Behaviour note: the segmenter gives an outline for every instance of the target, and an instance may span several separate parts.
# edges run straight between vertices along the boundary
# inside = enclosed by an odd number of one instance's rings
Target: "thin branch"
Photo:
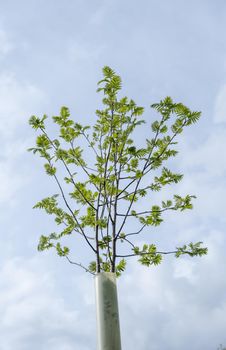
[[[92,272],[87,268],[80,263],[75,262],[70,260],[67,255],[66,257],[65,255],[65,257],[71,265],[72,264],[73,264],[77,266],[82,268],[83,269],[87,272],[93,275],[94,275],[96,274]]]
[[[117,197],[115,198],[114,207],[114,221],[112,224],[112,250],[113,256],[112,261],[113,259],[112,268],[112,272],[115,272],[115,268],[116,252],[116,233],[117,215]],[[120,164],[119,168],[118,177],[117,179],[117,154],[118,149],[117,144],[115,144],[114,159],[114,170],[116,178],[116,193],[117,193],[119,186],[119,180],[121,164]],[[114,182],[113,180],[112,189],[114,186]],[[112,111],[112,119],[113,117],[113,109]]]
[[[119,238],[125,241],[130,244],[134,249],[135,247],[135,245],[129,240],[125,237],[121,237]]]
[[[134,193],[129,205],[125,216],[118,232],[116,236],[116,240],[120,234],[125,223],[128,216],[128,214],[133,204],[134,200],[139,184],[141,180],[141,177],[140,177],[137,182]]]
[[[83,236],[83,233],[78,230],[75,228],[73,228],[73,232],[74,231],[82,236]],[[90,237],[86,235],[86,237],[90,240],[94,240],[95,238],[94,237]],[[67,227],[69,225],[64,221],[61,222]]]
[[[86,165],[82,164],[82,163],[79,159],[74,156],[75,160],[79,162],[80,165],[84,171],[87,175],[89,177],[90,175],[86,169],[93,171],[98,173],[99,172],[95,169],[91,168]],[[70,144],[73,151],[75,151],[73,141],[70,141]]]
[[[137,179],[138,178],[134,178],[130,183],[126,185],[126,187],[117,194],[117,198],[123,193],[125,192],[127,188],[131,186]]]
[[[118,201],[123,199],[133,194],[135,191],[131,191],[133,192],[130,192],[123,196],[119,198],[117,198]],[[143,188],[139,189],[139,191],[141,190],[145,190],[150,189],[150,185],[147,186]],[[107,203],[109,203],[111,204],[115,202],[115,199],[111,200]],[[104,201],[102,204],[99,205],[102,206],[106,204]]]
[[[162,118],[160,122],[158,130],[156,132],[154,140],[152,149],[150,151],[147,159],[143,167],[142,173],[142,177],[139,178],[137,183],[138,183],[138,186],[136,184],[136,187],[134,193],[133,200],[134,198],[136,193],[137,187],[139,186],[140,181],[143,176],[144,176],[144,172],[146,169],[147,163],[148,165],[149,159],[150,159],[154,148],[155,148],[157,139],[159,134],[160,127],[162,126],[163,120],[164,117],[162,115]],[[119,196],[131,185],[137,180],[136,178],[132,180],[118,195]]]
[[[119,198],[119,200],[123,199],[133,194],[134,193],[136,192],[134,191],[128,193],[122,197]],[[147,186],[143,188],[139,189],[139,192],[141,190],[145,190],[150,189],[150,185]]]
[[[91,207],[96,211],[96,209],[91,202],[87,200],[87,199],[77,185],[74,181],[73,177],[67,165],[63,159],[61,159],[67,170],[71,178],[73,184],[78,191],[81,195],[87,204]]]
[[[168,147],[176,136],[178,135],[178,131],[185,126],[185,125],[187,121],[186,118],[185,120],[181,127],[178,127],[178,129],[173,135],[170,139],[170,140],[162,151],[158,156],[158,157],[148,164],[148,159],[147,162],[147,167],[146,165],[145,170],[151,165],[152,165],[154,161],[158,160],[164,153],[167,149]],[[142,175],[146,175],[151,169],[152,171],[152,167],[150,167],[150,169],[143,173],[145,174]],[[148,158],[150,159],[149,156]]]
[[[65,204],[71,213],[77,224],[80,228],[84,237],[88,244],[95,253],[96,255],[96,251],[95,249],[89,241],[83,229],[79,223],[75,215],[74,214],[74,213],[69,205],[65,196],[61,185],[60,184],[58,179],[56,175],[54,173],[54,177],[57,183],[61,193],[63,199],[65,203]]]
[[[99,225],[97,224],[99,217],[99,203],[101,192],[101,183],[100,185],[98,197],[97,204],[96,216],[95,233],[96,247],[96,251],[97,267],[97,272],[100,272],[101,268],[100,265],[100,261],[99,244]]]
[[[111,204],[109,209],[108,202],[106,187],[106,179],[108,163],[110,156],[111,149],[112,145],[112,141],[110,141],[109,144],[109,146],[107,154],[105,152],[105,160],[104,177],[104,194],[106,199],[106,203],[108,210],[111,221],[112,223],[113,221],[113,219],[111,213]],[[113,121],[111,117],[111,125],[110,132],[110,136],[112,136],[112,125]]]
[[[120,177],[120,180],[133,179],[135,179],[135,174],[134,176],[130,176]]]
[[[136,217],[137,215],[141,215],[153,213],[161,213],[168,210],[175,210],[175,207],[168,207],[170,208],[166,208],[158,210],[152,210],[140,212],[136,213],[135,215],[131,214],[127,214],[127,217],[128,216],[132,216]],[[126,214],[123,214],[117,213],[118,216],[124,216],[122,217],[126,216]]]
[[[63,158],[59,158],[63,163],[67,171],[70,176],[72,182],[75,187],[89,206],[91,206],[95,211],[96,209],[92,204],[92,203],[88,201],[86,197],[84,196],[82,192],[74,181],[73,176],[70,171],[70,170],[67,165]],[[40,128],[41,130],[45,135],[48,139],[51,144],[56,151],[57,149],[57,148],[47,134],[43,128]]]
[[[78,159],[76,159],[79,163],[82,168],[87,175],[89,179],[90,177],[90,173],[85,169],[89,169],[93,171],[98,172],[97,170],[91,168],[87,168],[89,167],[83,165],[81,161]],[[74,148],[72,140],[70,143],[73,151],[74,151]],[[97,191],[99,192],[99,190],[97,186],[98,185],[93,184]]]
[[[112,261],[110,251],[110,243],[111,242],[107,241],[107,249],[109,258],[111,263],[112,263]],[[108,213],[107,222],[107,237],[109,237],[109,224],[110,216]],[[105,206],[103,206],[102,211],[100,217],[102,219],[103,219],[105,210]],[[101,230],[102,238],[103,240],[103,229],[101,226]],[[100,203],[99,206],[100,207],[101,207]]]
[[[125,237],[133,235],[137,235],[148,225],[146,224],[142,225],[142,226],[138,231],[126,234]]]
[[[103,158],[106,160],[107,157],[106,150],[104,150],[104,155],[103,152],[102,140],[103,134],[101,129],[100,133],[99,142],[99,146],[101,157],[102,158]],[[99,207],[102,207],[102,212],[101,210],[100,218],[103,219],[105,212],[106,205],[108,204],[108,198],[106,202],[105,200],[102,204],[99,203]],[[106,260],[107,262],[107,257],[109,258],[111,265],[112,263],[112,261],[110,249],[111,249],[109,240],[107,240],[107,249]],[[107,226],[107,237],[109,237],[109,227],[110,213],[109,209],[108,208]],[[101,230],[102,240],[104,236],[103,233],[103,229],[101,226]],[[105,194],[107,198],[106,192],[105,190]],[[105,197],[103,198],[105,199]]]
[[[158,136],[160,128],[164,120],[162,116],[162,118],[160,122],[159,127],[156,133],[152,149],[151,150],[146,161],[142,171],[142,175],[137,181],[133,195],[129,206],[126,212],[124,219],[120,228],[118,232],[117,237],[118,237],[125,223],[128,216],[128,214],[133,204],[136,193],[141,180],[145,174],[153,168],[150,169],[146,172],[145,171],[149,166],[153,162],[149,163],[149,161],[150,159],[154,148],[157,141]],[[159,159],[163,154],[166,150],[169,145],[177,134],[181,127],[180,127],[174,134],[171,138],[162,152],[158,155],[157,159]],[[182,128],[186,123],[186,118],[184,122],[182,125]],[[119,196],[127,187],[128,189],[128,185],[127,185],[124,190],[119,193]],[[129,185],[133,183],[134,181],[135,180],[131,181]]]
[[[91,143],[88,136],[84,133],[84,131],[81,132],[81,133],[86,139],[90,146],[93,150],[95,152],[96,156],[99,156],[96,150],[92,144]]]
[[[133,253],[135,254],[120,255],[116,255],[116,257],[124,258],[137,256],[150,255],[155,255],[160,254],[162,255],[173,254],[177,253],[177,251],[173,251],[165,252],[160,251],[153,253],[154,252],[148,253],[150,252],[140,252],[137,254]]]

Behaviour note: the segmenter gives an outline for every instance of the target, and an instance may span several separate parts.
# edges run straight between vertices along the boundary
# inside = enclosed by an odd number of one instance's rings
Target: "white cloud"
[[[225,126],[220,129],[217,127],[212,127],[211,131],[205,141],[193,148],[189,144],[189,140],[185,140],[181,153],[183,165],[197,173],[198,172],[206,178],[225,177],[226,167],[226,156],[222,151],[226,146],[226,140],[225,136],[226,132]]]
[[[195,269],[196,265],[193,261],[183,260],[179,263],[181,264],[176,264],[174,272],[174,277],[177,278],[184,278],[188,280],[189,282],[194,283],[197,279],[197,274],[195,273]]]
[[[29,259],[13,258],[12,260],[4,262],[0,271],[0,295],[1,301],[0,310],[1,314],[0,327],[1,350],[10,350],[14,348],[20,350],[36,349],[63,350],[88,350],[90,344],[92,323],[85,325],[86,321],[86,306],[85,302],[83,310],[77,310],[80,304],[77,300],[81,299],[79,283],[74,291],[75,302],[71,304],[77,305],[74,310],[68,304],[66,299],[65,301],[56,288],[56,282],[51,272],[47,272],[44,266],[38,258]]]
[[[27,82],[20,82],[12,73],[4,73],[0,74],[0,118],[1,120],[0,127],[1,147],[0,152],[0,204],[5,204],[7,206],[15,202],[17,191],[28,181],[28,174],[25,173],[25,168],[26,164],[25,159],[21,163],[21,157],[25,158],[24,156],[28,147],[28,139],[26,135],[27,130],[26,129],[30,115],[41,108],[41,105],[45,103],[44,95],[40,89]]]
[[[214,121],[217,123],[221,123],[226,122],[226,84],[224,84],[219,91],[217,97],[216,97],[214,113]]]
[[[0,204],[2,204],[6,206],[13,205],[15,202],[16,198],[16,194],[19,188],[26,182],[28,178],[27,177],[24,173],[20,175],[17,172],[17,176],[15,176],[16,171],[16,167],[14,167],[12,163],[12,158],[10,162],[2,163],[0,161],[0,170],[1,168],[0,175]]]
[[[24,127],[24,123],[28,118],[39,106],[45,102],[44,94],[41,90],[32,84],[28,82],[24,82],[18,81],[12,73],[5,73],[0,74],[0,117],[1,115],[0,132],[1,136],[9,137],[14,136],[13,134],[16,128],[19,128],[21,133]]]
[[[209,222],[210,219],[217,219],[219,223],[225,221],[225,210],[224,199],[226,195],[226,188],[225,184],[226,172],[226,158],[224,150],[226,147],[226,140],[225,135],[226,131],[225,127],[220,128],[215,125],[212,128],[209,134],[203,142],[196,142],[195,146],[192,145],[188,138],[184,137],[183,142],[181,142],[181,148],[178,159],[179,161],[179,168],[182,173],[185,173],[182,182],[175,186],[175,192],[180,193],[187,193],[196,195],[198,198],[193,201],[194,205],[194,210],[188,214],[193,221],[197,218],[201,219],[202,224]]]

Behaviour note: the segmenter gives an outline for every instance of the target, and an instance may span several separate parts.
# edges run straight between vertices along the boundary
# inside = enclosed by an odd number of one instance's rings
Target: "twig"
[[[87,272],[93,275],[94,275],[96,274],[92,272],[80,263],[74,262],[69,259],[68,256],[65,256],[65,257],[71,265],[72,264],[73,264],[82,268]]]

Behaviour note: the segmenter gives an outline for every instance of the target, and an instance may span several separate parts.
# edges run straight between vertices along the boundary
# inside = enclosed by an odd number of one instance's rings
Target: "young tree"
[[[159,118],[151,123],[152,137],[146,140],[145,148],[135,144],[132,137],[134,130],[145,122],[141,117],[144,111],[143,107],[137,106],[135,102],[119,95],[121,88],[121,78],[109,67],[103,67],[103,79],[97,83],[99,87],[97,91],[103,93],[103,108],[96,111],[97,119],[89,134],[90,126],[84,126],[73,120],[67,107],[62,107],[59,115],[52,118],[54,123],[59,126],[59,134],[52,138],[46,128],[46,122],[47,116],[40,117],[32,116],[29,121],[31,127],[40,132],[36,140],[36,146],[29,150],[45,159],[44,167],[47,174],[55,180],[59,193],[43,199],[33,207],[44,209],[46,213],[54,216],[57,224],[61,229],[48,235],[42,235],[37,249],[41,251],[51,248],[55,248],[59,256],[65,257],[68,261],[81,267],[92,274],[99,275],[109,273],[118,276],[125,270],[127,258],[137,257],[139,262],[145,266],[158,265],[165,254],[174,254],[177,258],[185,254],[192,256],[201,256],[207,253],[207,248],[202,248],[202,242],[190,243],[169,251],[163,251],[151,242],[151,237],[147,239],[147,243],[140,246],[134,244],[134,240],[149,226],[157,226],[162,223],[165,211],[177,212],[192,209],[192,199],[196,197],[192,195],[181,196],[177,194],[167,200],[151,203],[151,193],[160,191],[165,186],[179,183],[184,175],[172,172],[166,165],[168,159],[175,156],[178,152],[175,148],[177,138],[185,128],[197,122],[200,116],[200,112],[193,112],[181,103],[176,103],[169,97],[151,106],[158,112]],[[69,248],[60,244],[61,238],[72,234],[85,241],[94,258],[88,266],[72,260],[69,256]],[[83,150],[78,142],[82,137],[93,154],[90,166],[83,157]],[[147,207],[143,210],[139,210],[139,204],[146,195],[150,199],[145,201]],[[131,220],[136,223],[134,232],[130,232],[129,228]],[[83,174],[83,181],[78,181],[78,172]],[[119,349],[119,347],[109,347],[108,349]],[[66,190],[67,185],[70,189]]]

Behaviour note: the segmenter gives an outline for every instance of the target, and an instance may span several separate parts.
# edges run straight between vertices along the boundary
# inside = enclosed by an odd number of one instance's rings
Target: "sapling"
[[[52,248],[56,249],[57,254],[97,277],[96,289],[102,294],[97,296],[99,328],[99,349],[120,350],[120,341],[118,315],[113,321],[109,312],[105,310],[101,299],[113,293],[109,301],[117,314],[117,300],[115,276],[120,276],[126,267],[127,260],[135,256],[142,265],[149,266],[160,264],[164,255],[171,254],[178,258],[183,255],[201,256],[207,253],[207,248],[203,247],[201,242],[185,244],[168,251],[163,251],[152,242],[150,226],[155,227],[161,224],[167,211],[173,215],[176,211],[190,210],[193,206],[192,202],[194,195],[182,195],[177,194],[166,200],[160,200],[161,196],[154,192],[160,192],[166,186],[176,184],[183,179],[183,175],[174,172],[167,167],[168,160],[176,156],[178,152],[175,148],[178,138],[185,128],[197,122],[201,113],[192,111],[181,103],[176,103],[169,96],[151,106],[157,113],[159,119],[151,121],[150,138],[146,139],[145,147],[137,144],[133,137],[133,133],[146,122],[141,118],[145,109],[139,106],[131,99],[121,96],[121,78],[107,65],[103,70],[103,78],[98,83],[98,92],[103,94],[103,106],[96,111],[96,121],[94,125],[82,125],[80,120],[72,119],[68,107],[62,107],[59,114],[52,117],[52,121],[58,128],[59,132],[52,136],[48,130],[47,116],[40,117],[32,116],[29,121],[31,127],[39,132],[36,141],[36,145],[28,150],[43,158],[45,172],[55,181],[58,193],[47,197],[38,202],[34,207],[42,209],[54,217],[59,230],[49,234],[41,235],[38,247],[39,251]],[[88,265],[71,257],[69,247],[62,245],[61,239],[73,235],[77,241],[84,240],[93,257]],[[138,245],[139,237],[145,230],[150,231],[145,235],[146,243]],[[84,141],[88,147],[89,161],[83,157]],[[107,314],[110,323],[105,326],[103,320]],[[108,287],[104,292],[103,282]],[[152,197],[160,199],[154,203]],[[82,181],[77,177],[82,174]],[[131,231],[131,221],[134,227]],[[110,279],[110,285],[106,284]]]

